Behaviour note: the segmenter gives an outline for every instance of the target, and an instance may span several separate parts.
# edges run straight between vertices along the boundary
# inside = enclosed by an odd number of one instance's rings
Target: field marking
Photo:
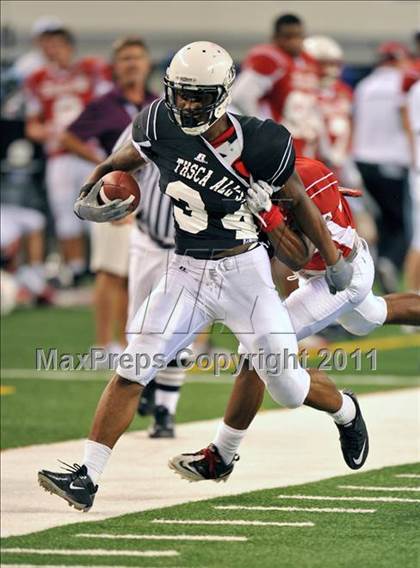
[[[65,380],[86,381],[108,381],[112,372],[104,371],[38,371],[34,369],[27,369],[17,368],[15,369],[1,369],[0,372],[3,380],[24,379],[50,380],[67,381]],[[348,385],[377,385],[407,387],[415,387],[420,384],[420,381],[417,376],[404,376],[403,378],[392,375],[374,375],[365,374],[361,375],[332,375],[336,383]],[[200,374],[187,372],[186,378],[186,382],[216,385],[225,384],[233,384],[235,378],[227,373],[217,377],[204,374]]]
[[[390,492],[394,491],[411,492],[420,492],[420,487],[383,486],[369,486],[347,485],[339,485],[338,488],[343,489],[357,490],[368,491],[379,491]]]
[[[416,347],[420,347],[420,334],[414,334],[410,336],[405,335],[375,338],[357,339],[353,341],[333,342],[328,347],[332,350],[342,348],[348,353],[350,353],[356,349],[360,349],[362,351],[373,349],[385,351],[401,348]]]
[[[5,385],[1,385],[0,388],[0,396],[15,394],[16,390],[16,388],[15,386]]]
[[[48,549],[26,548],[2,548],[2,553],[17,554],[61,555],[66,556],[118,556],[141,557],[172,557],[180,555],[176,550],[147,550],[141,551],[129,550],[125,550],[95,549],[76,550],[68,549]]]
[[[244,536],[228,536],[206,535],[186,535],[182,534],[178,535],[154,535],[122,534],[121,535],[109,534],[80,533],[76,535],[76,537],[89,538],[114,539],[153,540],[164,540],[191,541],[234,542],[244,542],[248,541],[248,538]]]
[[[395,477],[398,478],[405,478],[418,479],[420,478],[420,474],[396,474]]]
[[[86,568],[87,564],[48,564],[44,561],[41,566],[48,566],[48,568]],[[39,568],[42,564],[5,564],[2,566],[7,566],[7,568]],[[109,568],[110,564],[91,564],[95,568]],[[111,568],[127,568],[127,566],[118,566],[114,563]],[[175,566],[171,566],[171,568],[178,568]],[[142,566],[142,568],[146,568],[146,566]],[[183,567],[177,567],[180,568],[185,568]]]
[[[308,495],[293,495],[281,494],[276,497],[282,499],[314,500],[337,501],[350,501],[373,502],[393,502],[416,503],[420,503],[420,499],[405,498],[393,497],[376,497],[354,496],[330,496]]]
[[[277,526],[281,527],[285,526],[290,527],[312,527],[316,525],[312,522],[293,522],[257,521],[235,520],[190,520],[154,519],[151,523],[166,524],[179,524],[212,525],[228,525],[251,526]]]
[[[329,508],[305,507],[267,506],[240,506],[232,505],[230,506],[215,506],[212,508],[219,510],[242,510],[265,511],[273,511],[296,512],[304,512],[327,513],[368,513],[375,513],[376,509]]]

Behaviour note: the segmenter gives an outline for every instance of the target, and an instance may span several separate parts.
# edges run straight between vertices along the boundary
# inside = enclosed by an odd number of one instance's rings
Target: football
[[[111,202],[116,199],[120,199],[124,200],[128,198],[132,198],[131,211],[135,211],[140,203],[140,189],[138,184],[134,178],[129,174],[123,171],[114,171],[102,177],[103,184],[98,195],[98,200],[100,204],[106,204]]]
[[[292,270],[297,271],[301,270],[314,254],[315,248],[313,244],[294,223],[289,220],[278,230],[269,234],[269,239],[273,247],[274,255],[282,262]]]

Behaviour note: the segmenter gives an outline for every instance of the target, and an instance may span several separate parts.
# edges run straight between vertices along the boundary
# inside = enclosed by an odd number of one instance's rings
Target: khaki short
[[[104,271],[119,276],[124,277],[128,277],[128,260],[130,235],[132,228],[132,224],[117,225],[113,225],[109,223],[92,223],[91,234],[91,260],[90,267],[93,272]]]

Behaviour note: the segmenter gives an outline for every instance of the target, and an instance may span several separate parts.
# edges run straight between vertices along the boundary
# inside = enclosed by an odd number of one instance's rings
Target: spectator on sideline
[[[43,145],[47,156],[46,179],[48,201],[52,214],[63,260],[71,272],[73,282],[77,283],[86,270],[86,260],[83,237],[83,223],[73,214],[73,204],[79,190],[91,168],[89,163],[68,153],[63,147],[60,141],[61,134],[65,129],[80,113],[88,102],[95,96],[109,89],[109,68],[101,59],[91,57],[74,60],[75,42],[73,35],[69,30],[63,28],[49,32],[49,39],[44,53],[48,61],[47,65],[32,73],[25,82],[26,96],[26,134],[28,138]]]
[[[305,28],[301,19],[293,14],[283,14],[274,21],[272,42],[253,46],[242,63],[241,71],[234,84],[232,95],[232,105],[243,114],[260,118],[270,118],[277,122],[282,122],[292,134],[296,155],[314,158],[318,155],[322,138],[326,139],[325,123],[318,107],[319,69],[317,62],[304,51]],[[282,282],[282,293],[286,296],[295,289],[296,283],[286,278],[291,275],[291,271],[279,261],[273,265],[277,280]]]
[[[396,42],[388,42],[381,45],[378,50],[379,59],[374,70],[356,86],[354,97],[354,122],[353,155],[363,179],[365,187],[375,202],[379,210],[378,227],[378,256],[377,269],[383,289],[387,294],[397,289],[397,269],[401,268],[407,251],[409,240],[409,229],[406,217],[408,194],[408,170],[410,163],[410,152],[408,136],[404,128],[401,113],[403,102],[401,87],[404,67],[407,63],[408,53],[404,46]]]
[[[405,265],[406,284],[409,289],[420,294],[420,78],[416,83],[411,86],[407,95],[407,111],[409,126],[411,130],[413,149],[413,160],[410,175],[410,185],[412,204],[413,235]]]
[[[30,75],[48,63],[47,55],[49,47],[49,41],[55,31],[63,29],[64,25],[60,19],[54,16],[43,16],[35,21],[32,27],[31,33],[33,48],[19,57],[18,57],[8,72],[8,78],[13,78],[22,83]]]
[[[80,115],[69,127],[62,137],[61,142],[67,150],[93,164],[101,163],[103,154],[89,144],[89,140],[96,139],[101,149],[106,155],[110,154],[117,139],[143,106],[154,100],[155,96],[148,91],[146,85],[151,67],[150,55],[142,39],[135,37],[129,37],[116,41],[113,50],[113,75],[115,83],[113,89],[106,94],[91,101]],[[129,224],[113,225],[109,223],[103,224],[91,223],[92,246],[91,269],[96,273],[95,286],[95,297],[96,345],[103,348],[106,353],[121,353],[125,345],[125,330],[127,319],[127,288],[129,236],[132,228]]]
[[[318,66],[315,60],[303,51],[303,44],[305,33],[304,25],[301,19],[291,14],[284,14],[275,21],[272,42],[253,47],[247,55],[242,65],[242,70],[234,85],[232,102],[243,114],[265,118],[271,118],[277,122],[282,122],[292,133],[297,154],[312,157],[316,156],[320,138],[324,134],[323,121],[317,107],[317,90],[319,86]]]
[[[0,213],[0,238],[1,268],[14,274],[16,281],[20,288],[19,300],[26,302],[33,301],[39,304],[48,304],[52,303],[54,293],[52,288],[46,282],[44,261],[45,249],[45,236],[44,232],[46,221],[45,217],[40,211],[27,207],[2,203]]]

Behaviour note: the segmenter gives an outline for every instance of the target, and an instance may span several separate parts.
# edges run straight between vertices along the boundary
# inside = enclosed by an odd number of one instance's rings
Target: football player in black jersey
[[[264,121],[227,112],[235,73],[231,56],[221,47],[211,42],[195,42],[184,47],[173,58],[165,76],[165,96],[141,111],[133,123],[133,140],[95,168],[75,205],[75,212],[79,217],[97,222],[106,222],[124,217],[129,212],[129,204],[120,200],[99,206],[97,198],[105,174],[115,170],[133,171],[151,160],[160,168],[160,189],[172,198],[176,233],[176,253],[168,271],[140,309],[130,327],[138,332],[133,333],[115,374],[107,386],[99,402],[81,466],[76,465],[65,474],[41,470],[38,475],[40,484],[49,491],[63,498],[80,510],[88,510],[93,504],[99,478],[115,444],[133,418],[142,389],[160,369],[191,343],[195,335],[214,320],[223,321],[245,347],[246,352],[260,354],[255,368],[275,401],[293,409],[310,400],[313,407],[331,413],[338,424],[347,424],[358,415],[356,441],[364,459],[368,448],[366,429],[355,399],[341,394],[325,374],[306,372],[297,361],[297,342],[289,316],[274,286],[267,249],[258,242],[261,230],[273,241],[282,218],[279,208],[263,211],[248,208],[247,196],[259,182],[279,188],[282,199],[286,199],[302,231],[318,249],[327,266],[325,276],[332,294],[345,289],[352,277],[352,267],[340,255],[318,210],[306,195],[302,182],[294,170],[295,157],[292,138],[284,127],[270,120]],[[216,447],[205,449],[205,467],[218,467],[218,479],[229,475],[234,465],[218,459]],[[278,364],[271,365],[272,354]]]

